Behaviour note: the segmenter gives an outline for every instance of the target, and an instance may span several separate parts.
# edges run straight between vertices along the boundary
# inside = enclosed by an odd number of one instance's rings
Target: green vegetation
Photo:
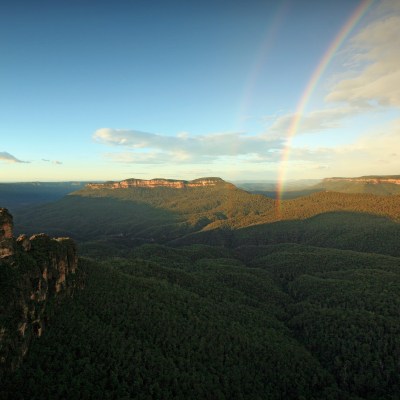
[[[227,184],[223,183],[213,187],[176,189],[164,187],[151,188],[103,189],[84,189],[53,203],[22,210],[15,213],[16,231],[31,233],[42,231],[54,236],[70,236],[82,242],[102,241],[128,248],[145,243],[217,243],[229,246],[245,243],[258,244],[289,242],[307,243],[321,246],[345,248],[365,251],[371,242],[377,244],[381,237],[389,249],[380,249],[375,244],[370,251],[393,254],[393,240],[399,236],[400,196],[379,196],[364,194],[349,194],[330,192],[314,193],[308,196],[284,201],[277,208],[277,202],[264,196],[251,194]],[[346,245],[330,244],[326,237],[333,242],[342,240]],[[325,239],[317,241],[322,232]],[[351,234],[346,233],[347,226]]]
[[[385,196],[390,195],[400,195],[400,185],[393,183],[383,181],[386,180],[400,180],[400,175],[390,175],[388,176],[365,176],[357,178],[353,178],[353,180],[349,180],[349,178],[335,178],[335,180],[329,179],[325,179],[314,187],[315,189],[345,193],[361,193],[379,195]],[[380,183],[371,182],[371,180],[376,180]]]
[[[58,398],[184,399],[191,398],[230,399],[395,399],[400,389],[398,381],[400,370],[396,357],[400,350],[400,322],[398,318],[400,283],[400,259],[393,257],[296,245],[248,246],[234,250],[197,245],[176,249],[158,245],[146,245],[134,249],[129,257],[104,259],[99,261],[80,260],[80,266],[87,276],[85,288],[61,306],[42,338],[35,342],[24,364],[15,374],[7,376],[1,386],[0,395],[3,399]]]
[[[38,207],[22,210],[15,214],[16,230],[32,233],[38,230],[54,235],[67,235],[84,240],[115,237],[115,236],[138,240],[165,242],[178,238],[188,233],[198,231],[228,221],[236,226],[245,226],[250,223],[257,223],[261,212],[274,214],[274,202],[262,196],[251,195],[228,184],[222,184],[217,186],[179,189],[164,187],[155,188],[99,189],[85,189],[68,196],[56,202]]]
[[[304,197],[317,192],[323,191],[324,189],[315,188],[311,189],[307,188],[308,189],[292,190],[287,190],[281,193],[280,194],[280,198],[284,200],[295,199],[295,198]],[[269,198],[274,199],[278,198],[278,192],[275,190],[253,190],[249,193],[263,195]]]
[[[361,252],[386,254],[400,257],[400,225],[387,218],[361,213],[340,212],[324,213],[305,220],[285,221],[269,224],[254,226],[238,230],[235,234],[234,246],[245,244],[255,244],[260,245],[282,243],[293,243],[306,244],[324,247],[353,250]]]
[[[43,336],[33,344],[23,365],[16,373],[6,375],[0,385],[0,399],[98,398],[113,399],[297,399],[394,400],[398,398],[400,369],[397,357],[400,352],[400,223],[400,196],[325,192],[283,201],[278,209],[275,201],[264,196],[252,194],[223,183],[214,187],[176,189],[170,188],[84,189],[50,204],[20,211],[15,217],[17,229],[29,233],[40,230],[55,235],[69,235],[78,238],[81,255],[80,266],[86,277],[86,286],[58,308]],[[9,283],[13,276],[2,274],[0,278]]]

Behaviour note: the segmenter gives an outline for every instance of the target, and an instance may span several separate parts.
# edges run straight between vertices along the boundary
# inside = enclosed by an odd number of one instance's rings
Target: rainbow
[[[276,205],[277,217],[280,217],[281,211],[281,207],[282,195],[285,178],[287,162],[289,158],[291,149],[292,141],[298,129],[302,115],[309,100],[311,95],[337,50],[342,44],[346,38],[374,1],[375,0],[362,0],[358,6],[342,28],[340,30],[318,64],[311,77],[298,103],[289,127],[287,131],[285,148],[283,150],[278,173],[278,178],[276,190]]]
[[[243,93],[237,114],[236,127],[237,125],[241,131],[244,119],[248,118],[247,113],[250,108],[253,95],[259,78],[263,71],[263,68],[268,61],[269,54],[275,42],[276,37],[281,27],[285,17],[289,9],[289,3],[286,1],[279,4],[270,19],[261,45],[252,67],[245,82]]]

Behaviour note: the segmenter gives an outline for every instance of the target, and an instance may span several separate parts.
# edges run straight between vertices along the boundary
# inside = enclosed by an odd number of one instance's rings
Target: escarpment
[[[147,188],[165,187],[179,189],[201,187],[223,185],[232,185],[226,182],[222,179],[217,177],[207,177],[205,178],[201,178],[190,181],[182,180],[178,180],[159,178],[152,179],[148,180],[136,179],[134,178],[125,180],[118,182],[113,181],[104,183],[91,183],[86,185],[87,188],[92,189],[119,189],[140,187]]]
[[[326,178],[322,181],[323,183],[338,182],[344,182],[361,183],[378,185],[379,184],[389,184],[400,185],[400,176],[396,175],[391,176],[367,176],[351,178],[339,177]]]
[[[17,239],[13,237],[13,218],[6,209],[0,207],[0,288],[1,292],[0,301],[0,372],[7,370],[15,370],[20,364],[28,350],[33,338],[41,336],[49,316],[49,304],[56,302],[64,297],[72,294],[80,281],[77,277],[78,259],[75,243],[70,238],[60,238],[54,239],[44,234],[33,235],[29,238],[21,234]]]

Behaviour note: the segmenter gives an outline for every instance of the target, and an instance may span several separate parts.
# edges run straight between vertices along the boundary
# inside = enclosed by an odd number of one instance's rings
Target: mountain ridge
[[[400,185],[400,175],[391,175],[385,176],[373,175],[368,176],[354,177],[331,177],[323,179],[322,183],[327,182],[337,182],[341,181],[348,182],[361,182],[375,184],[385,183],[389,183],[393,184]]]
[[[222,179],[218,177],[205,177],[188,181],[186,180],[180,180],[161,178],[155,178],[148,180],[133,178],[128,179],[117,182],[113,181],[109,181],[104,183],[88,183],[85,187],[89,189],[120,189],[138,187],[154,188],[157,187],[167,187],[179,189],[187,188],[200,187],[223,185],[233,185],[226,182]]]
[[[400,175],[365,175],[367,176],[353,177],[332,177],[324,179],[319,183],[312,188],[326,191],[346,193],[365,193],[383,196],[400,194]]]

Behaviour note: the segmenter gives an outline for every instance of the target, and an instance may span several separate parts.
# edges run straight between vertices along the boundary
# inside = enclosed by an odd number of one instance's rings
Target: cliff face
[[[375,177],[371,176],[371,177],[346,178],[339,177],[327,178],[326,178],[322,181],[327,183],[332,182],[355,182],[359,183],[376,184],[380,184],[387,183],[391,184],[400,185],[400,177],[396,176],[392,177]]]
[[[157,178],[149,180],[135,179],[129,179],[118,182],[108,182],[101,184],[87,184],[86,187],[92,189],[118,189],[138,187],[154,188],[157,187],[166,187],[180,189],[197,187],[214,186],[224,184],[228,184],[220,178],[208,177],[210,178],[202,178],[190,181],[180,180],[174,180],[161,178]]]
[[[15,239],[13,235],[13,224],[12,217],[5,208],[0,208],[0,353],[0,370],[9,369],[13,370],[18,367],[26,353],[32,340],[36,337],[40,337],[46,324],[49,305],[57,301],[66,295],[70,295],[77,284],[76,276],[78,261],[76,247],[73,241],[68,238],[53,239],[44,234],[33,235],[29,238],[23,235]]]
[[[9,257],[14,254],[13,231],[13,227],[12,216],[8,212],[8,211],[4,209],[0,209],[0,259]]]

